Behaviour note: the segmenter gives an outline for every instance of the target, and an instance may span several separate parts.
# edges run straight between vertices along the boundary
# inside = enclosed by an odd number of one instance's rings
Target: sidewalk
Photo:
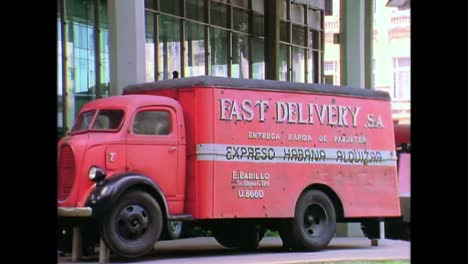
[[[379,240],[379,246],[371,246],[370,240],[363,238],[347,238],[337,237],[332,240],[328,248],[318,252],[287,252],[281,247],[282,243],[280,239],[276,237],[268,237],[263,239],[258,250],[254,252],[244,252],[239,250],[227,249],[221,246],[211,237],[195,238],[158,242],[155,247],[155,251],[142,258],[133,260],[129,260],[111,256],[110,261],[114,263],[179,264],[204,264],[211,263],[216,264],[223,263],[240,264],[244,263],[271,264],[292,264],[326,262],[333,262],[347,260],[410,260],[410,242],[397,240]],[[98,256],[80,260],[81,263],[98,263]],[[58,259],[58,263],[70,263],[70,257],[62,257]]]

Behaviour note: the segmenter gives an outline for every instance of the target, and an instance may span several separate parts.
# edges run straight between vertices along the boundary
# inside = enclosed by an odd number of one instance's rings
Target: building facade
[[[323,79],[324,43],[324,22],[325,0],[279,0],[275,1],[257,0],[139,0],[132,1],[119,0],[57,0],[57,54],[58,74],[57,87],[58,101],[57,120],[59,131],[59,136],[71,126],[75,116],[83,104],[94,99],[120,93],[122,84],[113,82],[113,78],[120,73],[114,67],[126,67],[125,62],[145,69],[144,77],[136,82],[149,82],[173,78],[173,72],[177,71],[179,77],[206,75],[255,79],[272,79],[308,83],[321,83]],[[127,31],[143,32],[144,40],[137,39],[135,50],[144,56],[144,60],[128,61],[126,53],[130,53],[116,44],[123,39],[133,39],[134,35],[122,36]],[[143,18],[143,24],[137,23]],[[130,10],[124,10],[130,5]],[[139,46],[139,41],[145,44]]]
[[[57,124],[59,137],[66,129],[71,127],[71,123],[83,104],[91,100],[109,95],[110,66],[109,57],[109,31],[107,15],[107,0],[94,1],[74,0],[59,0],[57,3],[57,72],[57,99],[58,103],[57,116]]]
[[[410,53],[411,37],[410,24],[411,18],[410,14],[409,3],[402,8],[389,6],[389,0],[373,0],[372,7],[373,16],[372,57],[372,77],[371,88],[388,92],[392,98],[393,117],[395,122],[407,124],[410,123],[411,95],[411,80],[410,75],[411,58]],[[325,41],[324,74],[326,82],[335,85],[340,85],[341,76],[340,71],[341,58],[339,41],[338,37],[340,33],[340,0],[333,1],[333,12],[329,16],[325,16]]]
[[[410,124],[411,94],[411,55],[410,51],[411,39],[410,20],[411,22],[410,9],[400,9],[396,7],[391,7],[385,6],[385,0],[375,0],[378,4],[375,9],[374,30],[374,81],[375,89],[389,92],[392,97],[393,116],[395,121],[404,124]]]

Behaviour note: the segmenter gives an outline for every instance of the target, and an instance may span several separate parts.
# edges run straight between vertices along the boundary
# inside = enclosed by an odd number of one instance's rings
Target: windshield
[[[123,119],[124,111],[119,109],[100,109],[97,114],[93,122],[93,119],[97,110],[93,110],[81,113],[71,131],[73,133],[85,131],[89,129],[93,131],[114,131],[119,129]]]
[[[93,110],[85,112],[84,112],[80,114],[73,127],[71,131],[73,133],[82,131],[86,131],[89,127],[90,123],[91,123],[93,118],[96,111],[97,110]]]

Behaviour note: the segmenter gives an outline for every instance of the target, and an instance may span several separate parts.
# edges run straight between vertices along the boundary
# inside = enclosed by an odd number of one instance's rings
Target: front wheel
[[[138,257],[147,253],[153,249],[154,245],[159,238],[161,234],[163,223],[163,219],[161,209],[158,203],[154,200],[152,196],[145,192],[141,191],[132,191],[123,195],[118,200],[111,210],[109,217],[103,221],[102,226],[101,234],[108,247],[117,254],[124,257]]]
[[[320,250],[327,246],[334,235],[336,230],[336,214],[333,204],[327,195],[318,190],[309,190],[300,196],[296,205],[295,214],[294,218],[290,221],[287,221],[286,225],[283,227],[280,234],[286,246],[299,250],[315,251]]]

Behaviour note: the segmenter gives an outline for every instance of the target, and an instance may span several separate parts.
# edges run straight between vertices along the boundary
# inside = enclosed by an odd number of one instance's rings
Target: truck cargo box
[[[337,214],[348,218],[359,217],[391,217],[400,215],[395,146],[390,97],[384,92],[347,87],[262,80],[247,80],[207,76],[202,76],[147,83],[125,87],[124,94],[146,94],[172,97],[180,103],[184,113],[187,141],[187,168],[185,212],[193,215],[194,219],[245,218],[281,218],[294,216],[296,202],[303,191],[313,187],[326,193],[338,207]]]

